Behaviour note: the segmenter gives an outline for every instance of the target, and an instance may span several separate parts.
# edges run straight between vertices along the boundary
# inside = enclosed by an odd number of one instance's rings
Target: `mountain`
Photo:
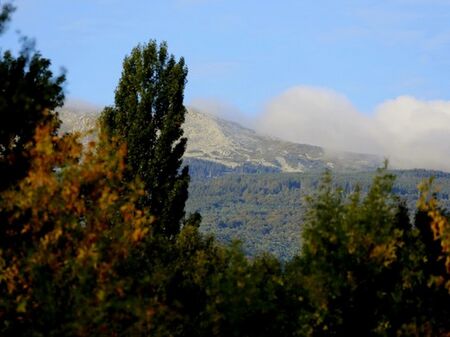
[[[235,122],[228,121],[194,109],[189,109],[184,126],[185,136],[189,139],[185,155],[186,162],[191,166],[193,175],[220,175],[220,173],[271,172],[301,172],[322,171],[327,168],[337,171],[363,171],[372,170],[382,165],[382,158],[373,155],[344,152],[331,152],[317,146],[289,142],[260,134]],[[61,132],[78,131],[84,133],[91,129],[95,129],[98,112],[92,111],[86,112],[63,108],[59,113],[63,122]]]
[[[98,111],[90,109],[82,109],[71,108],[69,109],[64,107],[57,112],[62,122],[59,133],[63,133],[78,132],[81,134],[82,143],[86,143],[91,140],[95,139],[95,130],[96,130],[99,113]]]
[[[327,168],[339,171],[363,171],[372,170],[382,165],[383,159],[373,155],[344,152],[332,152],[318,146],[293,143],[260,134],[253,130],[244,127],[234,122],[228,121],[194,109],[190,109],[185,122],[184,128],[188,141],[185,158],[212,162],[222,165],[237,172],[244,167],[254,167],[273,172],[299,172],[322,171]]]
[[[205,113],[190,109],[184,127],[188,142],[185,161],[189,166],[192,179],[189,190],[189,198],[186,205],[187,213],[198,211],[202,216],[201,230],[206,233],[212,233],[220,242],[230,242],[237,239],[242,241],[243,248],[247,255],[253,256],[263,252],[270,252],[283,259],[289,260],[300,248],[300,232],[306,207],[305,196],[314,194],[320,184],[323,168],[333,168],[333,174],[336,185],[342,186],[345,193],[349,193],[358,185],[364,194],[368,189],[374,175],[373,169],[382,165],[382,159],[372,155],[349,153],[330,153],[320,147],[293,143],[262,135],[239,124],[221,119]],[[450,173],[422,170],[411,170],[407,171],[393,171],[397,178],[393,191],[406,202],[410,210],[413,210],[418,198],[417,183],[434,175],[436,186],[440,187],[439,197],[444,208],[450,209]],[[84,133],[96,127],[98,112],[64,109],[59,114],[63,121],[62,132],[77,131]]]

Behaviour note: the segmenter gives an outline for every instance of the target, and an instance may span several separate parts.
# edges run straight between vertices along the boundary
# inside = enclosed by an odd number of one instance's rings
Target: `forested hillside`
[[[219,176],[213,177],[211,166],[201,169],[191,177],[183,161],[187,139],[182,135],[186,110],[182,102],[188,72],[184,60],[169,53],[167,44],[151,40],[133,48],[125,58],[113,105],[103,108],[95,141],[82,140],[80,133],[62,131],[57,108],[63,104],[65,75],[53,75],[50,61],[25,43],[17,56],[9,50],[0,54],[0,114],[5,117],[0,128],[0,337],[104,337],[108,336],[205,337],[335,337],[364,336],[397,337],[402,336],[447,337],[450,333],[450,221],[444,207],[448,204],[449,174],[416,170],[389,172],[385,167],[369,173],[333,173],[329,172],[237,174],[220,171],[220,166],[214,166]],[[15,8],[10,3],[0,6],[0,34]],[[230,242],[235,236],[244,238],[244,250]],[[259,168],[252,167],[242,172],[259,172]],[[441,192],[435,193],[435,185],[441,185]],[[191,196],[187,204],[189,183]]]
[[[201,228],[204,232],[214,234],[219,241],[228,243],[234,240],[241,240],[245,253],[251,256],[264,252],[270,252],[283,259],[290,259],[298,252],[301,245],[300,234],[306,208],[305,197],[316,192],[324,172],[308,173],[293,173],[249,174],[258,170],[248,170],[246,174],[223,170],[216,165],[195,163],[194,168],[194,178],[191,182],[187,210],[191,212],[198,211],[203,217]],[[425,179],[435,176],[435,185],[440,188],[437,194],[444,208],[450,209],[450,174],[438,171],[420,170],[412,170],[400,171],[391,171],[396,177],[392,192],[407,204],[412,216],[419,196],[417,187]],[[369,190],[375,172],[341,173],[335,172],[333,176],[333,184],[343,187],[343,194],[348,195],[358,187],[365,193]],[[209,174],[217,176],[208,178]],[[202,177],[201,172],[207,175]]]

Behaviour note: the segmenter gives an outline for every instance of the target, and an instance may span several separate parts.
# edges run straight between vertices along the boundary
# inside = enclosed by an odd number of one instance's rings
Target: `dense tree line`
[[[248,256],[255,256],[264,252],[270,252],[285,261],[290,259],[298,253],[301,227],[308,204],[305,202],[305,198],[316,191],[320,183],[323,172],[297,173],[245,174],[238,174],[231,172],[222,176],[210,177],[203,176],[192,179],[189,190],[189,198],[186,205],[188,213],[196,211],[202,214],[203,219],[200,229],[205,233],[214,234],[220,242],[229,243],[236,239],[242,241],[242,247]],[[389,172],[396,176],[392,189],[393,193],[403,199],[410,211],[410,217],[414,217],[414,210],[419,197],[417,186],[423,180],[435,176],[435,185],[440,187],[437,195],[444,208],[450,208],[450,201],[447,197],[450,193],[450,174],[436,171],[416,170],[397,170]],[[333,186],[341,186],[344,194],[349,195],[358,187],[364,195],[369,191],[375,172],[355,172],[351,173],[335,172],[333,176]],[[196,162],[197,170],[204,165]],[[205,163],[206,168],[210,167],[210,163]]]
[[[97,142],[83,147],[77,134],[57,134],[59,120],[53,110],[61,100],[63,79],[48,72],[49,61],[41,62],[37,69],[42,83],[28,76],[34,66],[26,62],[23,71],[14,74],[17,97],[14,108],[20,112],[34,114],[32,136],[14,125],[2,124],[2,132],[17,135],[0,139],[0,159],[9,170],[22,173],[12,178],[1,175],[0,206],[0,336],[10,336],[445,336],[449,334],[450,246],[449,223],[428,183],[424,185],[414,221],[410,221],[407,206],[393,193],[394,176],[381,169],[365,193],[356,187],[348,192],[337,186],[329,173],[316,182],[317,191],[309,197],[301,233],[302,249],[286,262],[266,253],[249,259],[237,244],[224,245],[199,231],[200,214],[185,217],[184,210],[189,176],[180,163],[186,141],[181,137],[184,114],[182,95],[187,73],[183,62],[167,54],[167,46],[152,41],[134,49],[124,62],[124,70],[116,92],[115,105],[105,109]],[[274,183],[265,187],[267,194],[302,189],[297,180],[292,180],[287,185]],[[0,61],[0,66],[7,66],[21,58],[6,54]],[[3,116],[7,116],[13,106],[9,103],[0,107]],[[10,154],[19,147],[23,161]],[[0,17],[4,23],[10,12],[8,7]],[[41,92],[46,100],[28,99]],[[142,140],[141,130],[151,138]]]

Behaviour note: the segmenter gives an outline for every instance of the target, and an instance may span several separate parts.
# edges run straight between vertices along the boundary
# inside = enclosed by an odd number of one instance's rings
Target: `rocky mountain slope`
[[[261,168],[273,172],[308,172],[330,168],[340,171],[364,171],[374,169],[382,164],[382,158],[372,155],[343,152],[328,152],[323,148],[316,146],[289,142],[263,135],[235,123],[190,108],[184,125],[185,135],[188,139],[188,144],[185,157],[190,164],[194,158],[197,166],[199,162],[210,162],[215,163],[235,171],[242,167],[252,167]],[[62,132],[77,131],[85,132],[96,127],[96,120],[99,113],[77,111],[62,109],[59,114],[63,121]]]
[[[372,155],[343,152],[329,152],[318,146],[294,143],[263,135],[235,123],[205,113],[190,109],[184,127],[185,133],[188,138],[188,147],[184,157],[215,162],[234,169],[244,165],[249,165],[270,168],[275,171],[288,172],[305,172],[329,168],[341,171],[356,170],[371,170],[382,165],[382,158]]]

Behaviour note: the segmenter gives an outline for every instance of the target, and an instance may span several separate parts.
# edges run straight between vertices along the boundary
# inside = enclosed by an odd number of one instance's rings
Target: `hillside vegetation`
[[[200,229],[206,233],[214,234],[220,242],[229,243],[236,239],[242,242],[245,253],[252,256],[266,252],[272,253],[284,260],[292,258],[299,250],[301,246],[300,235],[307,205],[305,198],[317,191],[324,172],[299,173],[243,174],[220,169],[216,166],[210,168],[211,164],[205,162],[203,171],[200,162],[192,166],[197,174],[191,182],[188,201],[186,205],[188,212],[198,211],[203,217]],[[425,179],[435,176],[435,185],[439,187],[438,197],[444,208],[450,209],[450,174],[436,171],[420,170],[411,170],[407,171],[391,171],[397,177],[391,191],[406,204],[412,216],[419,196],[417,187]],[[376,172],[358,172],[356,173],[333,173],[333,185],[342,187],[344,195],[348,195],[358,187],[362,193],[367,193]],[[214,173],[215,177],[200,176],[200,172]],[[249,169],[247,172],[256,173]]]
[[[430,174],[423,171],[400,172],[398,179],[384,167],[373,173],[350,174],[312,173],[288,175],[227,175],[195,182],[191,187],[193,210],[209,205],[219,212],[226,210],[219,242],[211,235],[203,233],[209,229],[199,213],[185,214],[190,177],[182,159],[187,147],[182,128],[186,112],[182,99],[188,71],[184,61],[169,54],[167,44],[151,40],[134,48],[125,58],[113,105],[102,110],[95,142],[81,143],[80,134],[60,132],[61,122],[55,110],[62,104],[64,76],[54,76],[50,69],[50,61],[26,45],[18,57],[7,51],[0,55],[0,111],[5,123],[0,124],[0,336],[54,336],[85,337],[123,336],[192,337],[221,336],[249,337],[298,336],[310,337],[363,336],[409,336],[444,337],[450,335],[450,222],[439,200],[448,201],[446,173],[433,172],[446,190],[435,194],[432,179],[424,180],[418,192],[412,197],[415,184]],[[244,227],[262,235],[274,235],[277,221],[287,223],[286,231],[271,249],[281,257],[266,252],[252,257],[236,244],[223,243]],[[0,7],[0,34],[14,9],[9,3]],[[246,214],[258,214],[265,224],[245,227]],[[399,194],[418,199],[417,207],[408,209]],[[301,241],[301,250],[292,250],[282,241],[292,236],[292,243]],[[212,199],[198,201],[194,192]],[[252,206],[249,213],[239,211],[242,206]],[[205,207],[206,220],[211,209]],[[307,191],[309,196],[298,206]]]

